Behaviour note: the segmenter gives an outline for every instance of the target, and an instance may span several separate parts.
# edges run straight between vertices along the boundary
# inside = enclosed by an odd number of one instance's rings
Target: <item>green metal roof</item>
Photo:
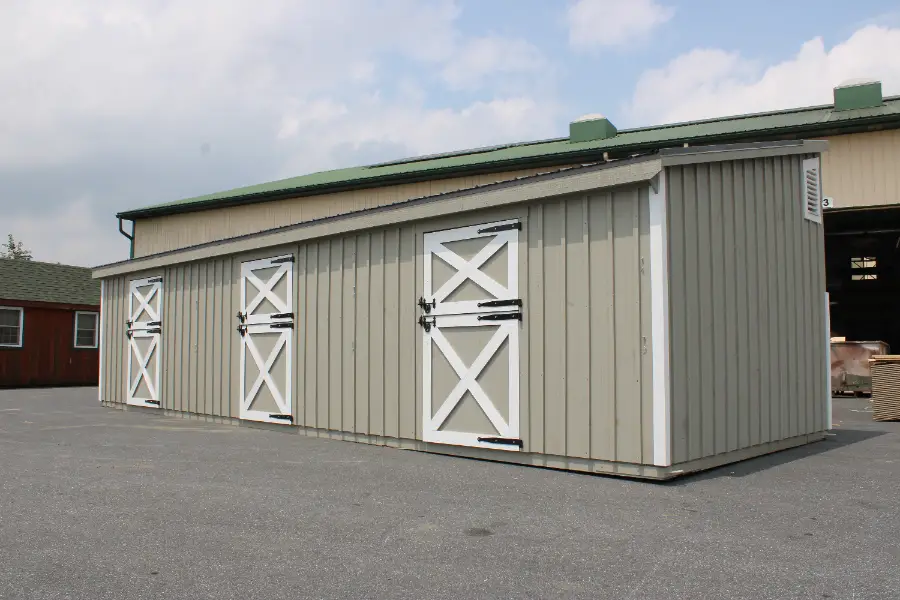
[[[886,98],[879,107],[839,111],[830,105],[737,116],[641,128],[619,130],[615,137],[575,143],[566,138],[506,145],[409,159],[368,166],[327,171],[200,196],[118,213],[118,217],[132,219],[263,201],[280,197],[301,196],[426,180],[471,173],[556,165],[596,160],[605,152],[614,158],[653,151],[686,143],[690,145],[821,136],[890,127],[900,127],[900,96]]]
[[[0,258],[0,302],[16,300],[99,306],[100,302],[100,282],[92,279],[92,270],[88,268],[25,260]]]

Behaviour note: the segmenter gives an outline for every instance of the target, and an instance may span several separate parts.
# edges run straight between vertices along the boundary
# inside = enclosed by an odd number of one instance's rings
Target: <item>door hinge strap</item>
[[[153,328],[145,330],[148,333],[156,333],[161,334],[161,328]]]
[[[294,323],[292,322],[281,322],[277,323],[270,323],[269,327],[272,328],[278,329],[283,328],[293,329],[294,327]]]
[[[520,439],[511,438],[493,437],[478,437],[476,441],[487,443],[506,445],[513,445],[523,449],[523,441]]]
[[[278,258],[270,260],[270,263],[273,264],[294,263],[294,257],[292,254],[291,256],[281,257],[283,258]]]
[[[524,302],[520,299],[509,299],[507,300],[495,300],[480,302],[476,305],[479,307],[494,307],[513,306],[522,307]]]
[[[163,280],[164,279],[160,276],[158,277],[148,278],[147,281],[149,283],[162,282]]]
[[[271,315],[271,318],[289,318],[293,319],[294,317],[294,313],[290,312],[286,313],[280,313]]]
[[[156,326],[160,326],[162,325],[161,321],[153,321],[147,323],[147,326],[152,327]]]
[[[161,402],[157,400],[146,400],[143,402],[150,404],[154,404],[160,406],[161,406]]]
[[[274,419],[288,421],[292,423],[293,423],[293,419],[292,415],[286,414],[269,414],[269,418]]]
[[[517,320],[522,321],[522,312],[516,312],[514,313],[508,313],[486,314],[478,316],[478,320],[485,321],[494,321],[513,320]]]
[[[505,231],[510,230],[521,230],[522,226],[521,222],[517,222],[509,223],[483,228],[478,230],[478,234],[487,233],[492,233]]]

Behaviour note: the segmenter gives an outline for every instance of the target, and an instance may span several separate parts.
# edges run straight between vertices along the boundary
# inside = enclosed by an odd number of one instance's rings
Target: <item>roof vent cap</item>
[[[839,111],[878,107],[883,105],[882,84],[879,80],[861,78],[846,81],[834,88],[834,110]]]
[[[606,117],[598,113],[593,113],[582,116],[570,123],[570,133],[569,138],[570,142],[585,142],[611,138],[617,136],[617,129]]]

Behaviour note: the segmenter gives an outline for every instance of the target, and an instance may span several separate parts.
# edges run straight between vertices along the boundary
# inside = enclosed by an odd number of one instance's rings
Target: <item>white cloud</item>
[[[553,131],[552,100],[542,91],[499,88],[491,74],[528,71],[540,60],[540,53],[526,43],[493,38],[471,41],[458,28],[455,0],[386,0],[376,3],[359,0],[269,0],[252,4],[244,0],[134,0],[124,5],[116,0],[96,0],[91,2],[7,0],[0,3],[0,213],[0,237],[9,229],[44,260],[94,264],[125,258],[127,246],[117,232],[114,212],[276,178],[418,154],[549,135]],[[439,82],[467,87],[468,106],[449,106],[425,84],[435,84],[435,72]]]
[[[489,36],[474,39],[458,50],[445,66],[442,72],[443,79],[452,87],[458,89],[475,87],[481,84],[489,76],[516,74],[528,74],[542,71],[547,68],[547,62],[538,48],[524,40],[507,38],[496,36]]]
[[[828,50],[820,37],[803,44],[796,55],[780,63],[764,65],[735,53],[717,49],[697,49],[676,58],[663,68],[647,71],[639,78],[633,97],[626,110],[630,123],[634,125],[647,125],[831,103],[833,87],[847,80],[858,78],[874,78],[882,81],[884,95],[900,94],[900,28],[868,26],[855,32],[846,40]]]
[[[569,40],[572,47],[579,50],[589,50],[601,47],[622,46],[645,40],[648,34],[674,16],[674,9],[653,0],[578,0],[568,9]]]

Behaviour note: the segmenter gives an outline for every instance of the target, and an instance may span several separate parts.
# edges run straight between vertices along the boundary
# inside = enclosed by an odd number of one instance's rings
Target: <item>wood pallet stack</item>
[[[900,420],[900,355],[876,355],[871,358],[873,419],[877,421],[887,421]]]

